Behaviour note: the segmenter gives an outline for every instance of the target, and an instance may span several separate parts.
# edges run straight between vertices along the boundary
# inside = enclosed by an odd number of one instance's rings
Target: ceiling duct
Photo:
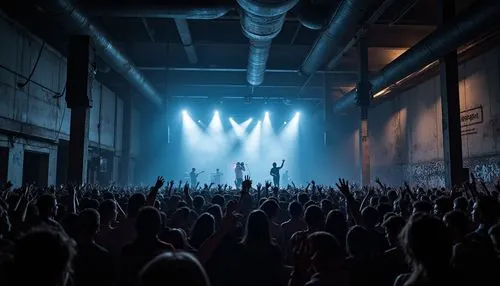
[[[475,3],[464,12],[457,16],[455,20],[442,26],[400,56],[382,69],[379,74],[370,80],[372,94],[382,91],[393,83],[406,77],[442,57],[447,53],[457,49],[484,32],[498,27],[500,22],[497,20],[500,16],[500,1],[496,0],[483,0]],[[334,112],[342,112],[356,105],[356,90],[354,89],[339,99],[334,105]]]
[[[149,5],[131,5],[131,4],[108,6],[104,5],[92,6],[85,6],[85,10],[90,16],[109,17],[138,18],[157,18],[190,19],[211,20],[220,18],[236,7],[224,6],[216,6],[198,7],[190,5],[182,6],[184,5],[172,5],[167,3],[161,6]]]
[[[318,70],[337,54],[342,52],[344,48],[355,35],[358,29],[358,25],[366,14],[366,12],[372,5],[376,1],[372,0],[344,0],[339,5],[337,9],[332,15],[328,24],[315,43],[305,60],[300,69],[300,73],[304,75],[310,75],[314,73]]]
[[[113,69],[120,74],[141,94],[154,104],[160,107],[163,105],[163,100],[151,83],[145,77],[123,53],[119,51],[104,33],[87,17],[83,11],[77,8],[68,0],[47,0],[40,3],[41,7],[47,11],[57,15],[57,20],[61,21],[64,28],[69,29],[73,32],[81,33],[89,35],[92,39],[98,55]]]
[[[282,28],[285,19],[286,13],[296,5],[299,0],[236,0],[243,10],[241,17],[241,24],[244,34],[250,41],[250,45],[247,70],[247,80],[250,85],[255,86],[260,85],[263,81],[268,57],[271,46],[272,40],[278,35]]]
[[[314,0],[307,0],[305,1],[300,1],[299,5],[298,14],[298,19],[301,24],[305,27],[312,30],[319,30],[323,29],[325,25],[330,14],[331,8],[331,3],[327,3],[330,5],[325,5],[324,3],[320,3],[316,4]]]

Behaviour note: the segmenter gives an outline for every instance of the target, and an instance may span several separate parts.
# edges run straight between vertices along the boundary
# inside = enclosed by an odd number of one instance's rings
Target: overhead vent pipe
[[[339,5],[337,9],[332,15],[328,24],[317,40],[300,68],[300,73],[304,75],[310,75],[314,73],[326,64],[331,59],[336,55],[342,52],[344,48],[355,35],[358,29],[358,25],[365,15],[367,10],[372,6],[375,1],[373,0],[344,0]]]
[[[454,21],[450,22],[439,28],[382,69],[379,74],[370,80],[372,94],[382,91],[393,83],[406,77],[437,60],[449,52],[457,49],[484,32],[498,27],[500,23],[499,19],[500,15],[500,1],[496,0],[483,0],[475,3],[464,12],[457,16]],[[354,107],[356,103],[356,90],[354,89],[339,99],[334,105],[334,112],[343,112],[348,109]]]
[[[58,20],[62,21],[64,28],[69,29],[75,29],[75,32],[89,35],[92,39],[96,49],[97,54],[113,69],[124,77],[135,89],[152,103],[162,108],[163,102],[162,98],[153,86],[128,58],[125,54],[118,50],[108,37],[88,18],[82,10],[76,7],[68,0],[48,0],[40,3],[42,8],[56,15]]]
[[[330,14],[332,4],[326,6],[325,3],[314,3],[314,0],[306,0],[304,1],[300,1],[299,5],[298,14],[298,19],[301,24],[305,27],[312,30],[319,30],[323,29],[327,21]]]
[[[202,7],[190,5],[171,5],[167,1],[165,5],[133,5],[129,4],[108,6],[110,5],[86,6],[85,10],[90,16],[109,17],[138,18],[162,18],[185,19],[214,20],[225,15],[230,11],[236,7],[232,6],[215,6],[207,5],[206,7]]]
[[[247,80],[250,85],[255,86],[260,85],[264,80],[264,76],[268,57],[271,46],[272,40],[278,35],[282,28],[285,19],[286,13],[296,5],[299,0],[236,0],[243,10],[241,17],[241,24],[244,35],[249,39],[250,43],[247,71]]]

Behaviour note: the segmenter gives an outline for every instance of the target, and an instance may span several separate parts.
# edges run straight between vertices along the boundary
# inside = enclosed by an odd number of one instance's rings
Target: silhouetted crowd
[[[282,189],[274,188],[269,183],[254,185],[249,177],[244,178],[241,189],[218,185],[193,186],[165,180],[160,176],[153,187],[69,186],[42,188],[30,185],[16,190],[7,182],[0,190],[0,285],[83,286],[151,286],[158,285],[271,286],[286,285],[295,286],[452,285],[500,285],[500,219],[499,186],[489,186],[474,178],[462,186],[451,189],[425,189],[411,186],[389,187],[377,179],[375,186],[359,188],[342,179],[333,186],[321,186],[312,181],[309,185],[300,187],[293,185]]]

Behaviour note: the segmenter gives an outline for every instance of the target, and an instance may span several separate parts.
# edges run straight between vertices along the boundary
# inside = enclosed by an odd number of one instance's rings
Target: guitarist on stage
[[[199,175],[205,172],[203,171],[202,171],[198,173],[196,173],[196,169],[194,168],[192,168],[192,170],[189,175],[190,176],[191,186],[194,188],[197,184],[198,180],[197,180]]]
[[[280,167],[277,167],[277,163],[275,162],[271,165],[273,166],[271,170],[270,169],[270,174],[273,178],[273,182],[275,187],[279,188],[280,182],[280,171],[283,167],[285,162],[285,160],[282,160],[282,163]]]

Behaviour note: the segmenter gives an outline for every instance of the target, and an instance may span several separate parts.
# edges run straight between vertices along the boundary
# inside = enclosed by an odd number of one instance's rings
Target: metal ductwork
[[[331,7],[325,5],[315,4],[313,0],[308,0],[304,1],[300,1],[299,5],[298,14],[298,19],[301,24],[305,27],[312,30],[319,30],[323,29],[330,14],[329,12]]]
[[[358,29],[357,25],[358,25],[365,15],[366,11],[370,8],[375,1],[373,0],[344,0],[339,6],[333,15],[332,15],[328,25],[317,40],[306,58],[300,69],[300,73],[304,75],[310,75],[314,73],[318,70],[337,54],[341,52],[348,43],[355,35]]]
[[[286,13],[296,5],[299,0],[236,0],[243,10],[241,17],[241,24],[244,34],[250,41],[250,45],[247,72],[247,80],[249,84],[255,86],[260,85],[263,81],[268,57],[271,46],[272,40],[278,35],[282,28],[285,19]]]
[[[211,20],[219,18],[227,14],[231,10],[235,8],[230,6],[210,7],[212,6],[203,7],[175,5],[169,5],[168,2],[164,6],[144,5],[124,5],[104,6],[100,5],[96,6],[86,6],[85,10],[89,15],[93,16],[135,18],[163,18],[194,19]]]
[[[457,16],[455,20],[439,28],[417,44],[382,69],[379,74],[370,80],[371,86],[371,93],[374,94],[388,87],[393,83],[406,77],[442,57],[446,54],[465,44],[482,33],[499,26],[500,8],[500,2],[497,0],[483,0],[474,4],[463,13]],[[349,108],[354,107],[356,103],[356,91],[352,90],[337,101],[334,105],[334,112],[342,112]]]
[[[152,85],[127,57],[127,56],[118,50],[108,38],[81,10],[77,8],[68,0],[53,0],[41,2],[41,7],[57,15],[57,19],[60,20],[66,29],[74,29],[79,33],[83,33],[89,35],[92,39],[98,55],[117,72],[123,76],[134,88],[151,102],[156,105],[162,107],[163,101],[161,97]]]

